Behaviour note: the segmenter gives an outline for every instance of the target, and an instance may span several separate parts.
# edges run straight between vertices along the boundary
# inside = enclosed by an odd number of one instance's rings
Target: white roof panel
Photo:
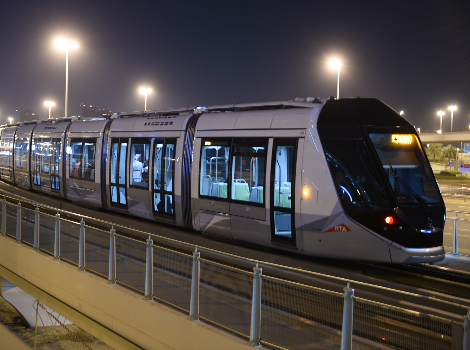
[[[103,119],[105,120],[85,120],[77,121],[72,123],[69,129],[69,132],[74,133],[95,132],[103,132],[106,125],[109,120]]]
[[[268,111],[254,111],[248,112],[250,111],[240,113],[235,124],[234,129],[270,129],[271,125],[274,115],[274,110],[270,110]]]
[[[23,137],[27,136],[31,134],[33,130],[36,125],[36,123],[30,123],[28,124],[24,124],[19,126],[17,130],[17,135],[21,137]]]
[[[16,124],[15,126],[9,126],[4,128],[2,132],[2,137],[13,137],[14,134],[17,129],[17,128]]]
[[[197,130],[219,130],[234,129],[237,119],[241,112],[214,112],[212,113],[206,113],[202,114],[198,120],[197,126]]]
[[[137,131],[141,132],[150,131],[180,131],[185,129],[186,124],[189,114],[185,114],[181,115],[158,116],[138,117],[120,118],[113,120],[111,127],[111,131]]]

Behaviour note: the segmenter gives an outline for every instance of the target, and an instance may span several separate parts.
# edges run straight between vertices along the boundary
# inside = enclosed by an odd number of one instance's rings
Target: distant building
[[[95,118],[102,117],[105,115],[112,113],[111,111],[100,107],[96,105],[86,105],[82,103],[79,107],[82,107],[82,117],[91,118]]]
[[[28,109],[24,109],[20,114],[20,122],[35,120],[39,119],[37,115],[36,116],[34,110]]]

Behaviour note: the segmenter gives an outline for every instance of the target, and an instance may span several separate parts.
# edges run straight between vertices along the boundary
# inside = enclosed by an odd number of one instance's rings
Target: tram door
[[[297,147],[298,139],[286,138],[275,138],[273,144],[271,172],[271,216],[271,233],[272,241],[286,243],[284,244],[295,245],[295,187],[295,174]]]
[[[154,214],[161,215],[174,216],[174,183],[175,161],[176,139],[170,139],[156,138],[154,142],[154,157],[153,180],[153,206]]]
[[[127,208],[127,162],[128,138],[113,138],[111,141],[111,148],[110,152],[111,156],[110,173],[110,200],[112,205],[120,207]]]

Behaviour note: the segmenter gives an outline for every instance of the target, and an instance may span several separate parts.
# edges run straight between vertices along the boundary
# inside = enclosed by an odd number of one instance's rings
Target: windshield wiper
[[[399,187],[398,182],[401,182],[405,187],[408,190],[418,203],[422,205],[425,209],[429,209],[429,207],[426,201],[408,184],[398,175],[394,172],[393,168],[388,158],[389,157],[386,157],[388,162],[390,166],[391,171],[396,183],[399,194],[401,196],[400,190]]]
[[[387,160],[389,164],[392,175],[394,179],[394,183],[397,189],[399,197],[403,196],[401,194],[401,193],[398,181],[398,176],[395,172],[388,157],[386,157]]]

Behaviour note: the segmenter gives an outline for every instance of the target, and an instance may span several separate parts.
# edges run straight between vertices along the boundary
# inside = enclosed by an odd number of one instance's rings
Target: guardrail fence
[[[258,264],[253,264],[252,271],[205,258],[205,249],[194,247],[187,253],[155,244],[151,238],[145,241],[137,239],[116,231],[117,225],[110,225],[109,231],[101,228],[95,223],[87,224],[82,216],[44,206],[31,209],[31,202],[24,201],[15,203],[15,198],[9,196],[2,201],[1,234],[37,250],[74,265],[83,271],[89,271],[106,279],[112,284],[119,284],[140,293],[146,298],[166,303],[186,313],[192,321],[205,320],[245,337],[253,347],[266,346],[283,349],[353,349],[387,349],[468,349],[470,320],[457,324],[453,321],[356,297],[348,284],[341,293],[265,275]],[[454,232],[463,220],[454,218]]]

